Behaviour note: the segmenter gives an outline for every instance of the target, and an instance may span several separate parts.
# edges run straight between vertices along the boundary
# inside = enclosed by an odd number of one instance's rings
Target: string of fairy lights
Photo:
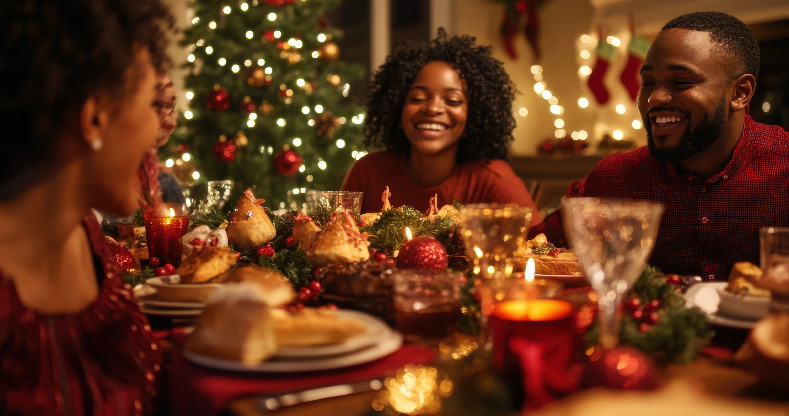
[[[265,75],[270,80],[276,70],[271,65],[267,66],[264,58],[246,59],[242,62],[230,62],[218,51],[204,39],[199,39],[188,47],[189,54],[186,59],[191,63],[199,63],[195,53],[200,47],[207,56],[217,56],[216,63],[221,67],[229,67],[231,72],[236,74],[255,65],[262,67]],[[303,41],[294,37],[283,42],[281,57],[293,63],[305,58],[319,59],[321,55],[320,47],[331,43],[331,36],[325,33],[318,33],[317,40],[321,46],[305,55],[302,55]],[[318,104],[312,107],[303,106],[300,111],[305,117],[305,123],[312,128],[315,124],[314,117],[323,113],[324,105]],[[244,35],[249,40],[262,36],[271,41],[281,40],[283,36],[281,30],[268,30],[262,34],[248,29]],[[247,2],[241,2],[236,10],[229,5],[223,6],[222,13],[228,15],[235,12],[245,12],[258,5],[258,0]],[[165,165],[169,167],[190,161],[192,157],[188,152],[184,152],[176,159],[171,158],[165,161]],[[284,83],[279,86],[286,104],[289,104],[294,91]],[[259,110],[249,112],[246,128],[255,128]],[[310,92],[314,86],[303,78],[298,78],[295,82],[296,86]],[[338,74],[330,74],[326,80],[331,84],[339,87],[342,81]],[[284,127],[290,122],[299,122],[280,117],[275,120],[277,126]],[[304,143],[301,137],[293,137],[290,141],[293,148],[298,148]],[[352,150],[350,156],[357,160],[366,155],[367,151]],[[359,114],[352,117],[350,121],[358,125],[364,123],[364,114]],[[259,152],[271,155],[277,150],[270,146],[261,146]],[[329,167],[325,160],[319,159],[315,161],[317,169],[325,170]],[[194,91],[188,90],[183,93],[187,102],[191,103],[195,96]],[[347,97],[350,90],[350,84],[346,82],[341,87],[342,97]],[[271,22],[275,22],[280,18],[276,12],[267,13],[266,19]],[[346,141],[342,138],[337,138],[334,144],[340,149],[346,148]],[[183,112],[183,117],[188,120],[194,118],[194,113],[188,109]],[[209,21],[208,29],[216,30],[218,26],[216,21]],[[337,117],[337,123],[342,126],[349,121],[344,117]],[[198,15],[191,20],[191,25],[197,25],[202,21]],[[295,194],[306,192],[305,188],[296,188],[291,191]],[[200,172],[196,170],[192,174],[192,178],[197,181],[200,177]],[[299,167],[299,172],[304,173],[307,169],[304,161]],[[305,177],[307,182],[313,182],[312,174]]]
[[[534,80],[533,90],[536,94],[547,102],[549,112],[555,116],[553,122],[555,139],[564,139],[568,134],[567,123],[564,117],[565,107],[560,105],[558,97],[550,90],[543,73],[545,69],[540,65],[532,65],[530,71]],[[577,73],[583,84],[591,74],[593,70],[590,66],[593,55],[592,51],[597,43],[596,35],[583,34],[577,39],[576,46],[579,66]],[[626,117],[629,110],[634,109],[634,102],[619,102],[614,107],[616,113]],[[580,129],[569,132],[570,137],[574,140],[586,141],[590,135],[587,130]],[[592,110],[590,99],[582,94],[576,101],[577,106],[583,110]],[[622,44],[621,40],[615,36],[607,36],[605,41],[617,48],[622,48],[627,54],[627,46]],[[613,129],[610,133],[613,140],[623,140],[626,133],[621,129]],[[633,130],[638,130],[643,127],[641,119],[636,118],[629,123]],[[521,107],[517,112],[522,118],[529,114],[527,107]]]

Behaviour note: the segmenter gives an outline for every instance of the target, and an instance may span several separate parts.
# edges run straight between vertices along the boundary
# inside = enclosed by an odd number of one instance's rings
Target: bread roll
[[[239,284],[235,285],[226,285],[214,292],[209,298],[205,307],[195,323],[195,327],[186,342],[185,349],[193,353],[214,358],[241,362],[247,365],[256,365],[274,354],[277,348],[270,308],[264,300],[262,289],[253,284]]]
[[[273,269],[254,266],[243,266],[229,272],[226,281],[229,283],[245,283],[256,284],[263,290],[262,295],[269,306],[276,307],[289,303],[295,298],[295,293],[292,286],[287,278],[281,273]]]
[[[341,319],[333,311],[321,309],[305,308],[297,312],[290,312],[279,309],[272,311],[277,342],[281,346],[310,346],[340,343],[353,336],[363,333],[366,329],[364,325],[354,320]]]

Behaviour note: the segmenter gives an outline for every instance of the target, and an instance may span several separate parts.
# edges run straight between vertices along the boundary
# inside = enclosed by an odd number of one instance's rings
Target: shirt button
[[[701,221],[703,224],[707,224],[709,221],[707,217],[705,216],[706,217],[702,217]]]
[[[728,175],[723,175],[723,179],[726,180],[724,179],[728,179]]]
[[[701,190],[702,193],[706,192],[707,188],[706,187],[702,187]]]
[[[715,278],[716,277],[712,274],[711,273],[708,277],[709,280],[714,280]]]

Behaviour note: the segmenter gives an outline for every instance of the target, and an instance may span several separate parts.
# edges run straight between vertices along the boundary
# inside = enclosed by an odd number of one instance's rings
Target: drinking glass
[[[339,191],[306,190],[306,205],[308,212],[320,208],[328,209],[331,211],[350,211],[353,213],[360,213],[363,194],[363,192]]]
[[[642,271],[651,252],[655,242],[663,209],[662,205],[657,202],[622,199],[590,198],[565,198],[561,208],[565,229],[569,243],[585,272],[587,278],[598,296],[600,333],[599,344],[607,350],[617,345],[621,316],[619,306],[625,295]]]
[[[514,264],[514,253],[525,240],[527,231],[532,218],[532,208],[511,204],[470,204],[461,207],[460,212],[463,229],[462,233],[467,253],[477,277],[476,285],[480,295],[482,318],[481,324],[483,332],[487,331],[487,321],[497,302],[502,300],[506,291],[505,280],[511,277]]]
[[[186,203],[189,208],[192,215],[199,216],[205,215],[211,211],[212,207],[222,208],[229,199],[233,186],[233,180],[224,180],[222,181],[210,181],[191,185],[185,188],[184,192],[186,199]]]

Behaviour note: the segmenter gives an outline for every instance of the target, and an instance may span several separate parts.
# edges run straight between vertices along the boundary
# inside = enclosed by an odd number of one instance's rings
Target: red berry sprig
[[[285,242],[286,246],[286,248],[290,248],[295,244],[295,240],[293,236],[288,236]]]
[[[256,253],[257,253],[258,256],[263,256],[272,257],[276,254],[275,251],[270,244],[267,244],[262,247],[258,249]]]
[[[641,332],[646,332],[653,326],[660,322],[660,317],[659,310],[662,305],[661,301],[656,299],[650,301],[645,304],[637,297],[632,297],[627,299],[623,302],[623,306],[631,318],[638,323],[638,330]]]

